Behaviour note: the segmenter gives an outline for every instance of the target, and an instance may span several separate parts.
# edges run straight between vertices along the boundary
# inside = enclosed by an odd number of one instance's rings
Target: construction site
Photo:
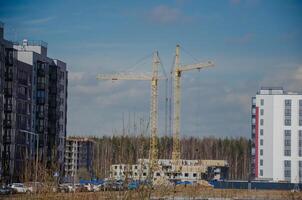
[[[110,179],[123,180],[130,178],[136,180],[148,180],[153,182],[151,183],[160,185],[168,182],[175,183],[178,181],[188,181],[191,183],[196,183],[202,180],[219,180],[228,178],[228,164],[226,160],[186,160],[181,158],[180,132],[181,108],[181,79],[182,73],[194,70],[204,70],[202,69],[213,67],[214,63],[210,61],[203,63],[199,63],[184,65],[180,65],[180,45],[176,45],[174,65],[173,69],[171,72],[171,77],[163,76],[159,76],[159,71],[160,59],[157,51],[153,53],[152,71],[152,75],[146,74],[123,73],[111,74],[99,74],[97,77],[98,80],[107,80],[116,81],[120,80],[143,81],[149,81],[151,86],[150,125],[150,140],[149,159],[143,158],[138,159],[137,164],[131,165],[124,163],[113,164],[110,168]],[[158,89],[160,80],[167,80],[169,77],[172,81],[173,107],[173,146],[172,159],[158,159]]]

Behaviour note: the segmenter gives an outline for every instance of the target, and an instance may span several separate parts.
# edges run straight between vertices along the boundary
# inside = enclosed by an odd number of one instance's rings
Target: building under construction
[[[202,180],[213,180],[228,179],[228,165],[227,161],[223,160],[181,160],[181,166],[179,169],[173,165],[173,161],[170,159],[159,159],[157,163],[159,167],[151,173],[149,159],[139,159],[137,164],[132,165],[124,164],[119,164],[111,165],[110,170],[110,178],[116,180],[123,180],[127,179],[138,180],[145,180],[150,179],[155,183],[159,182],[164,179],[172,182],[179,181],[189,181],[193,183]]]

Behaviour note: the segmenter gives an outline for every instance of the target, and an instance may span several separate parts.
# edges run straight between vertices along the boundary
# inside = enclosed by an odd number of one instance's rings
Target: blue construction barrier
[[[302,189],[302,185],[301,183],[297,184],[293,183],[273,182],[253,181],[250,182],[246,181],[211,181],[209,182],[214,188],[223,189],[254,189],[277,190],[285,190]]]
[[[85,180],[81,179],[79,182],[81,185],[86,184],[99,185],[104,183],[104,180],[100,179]]]

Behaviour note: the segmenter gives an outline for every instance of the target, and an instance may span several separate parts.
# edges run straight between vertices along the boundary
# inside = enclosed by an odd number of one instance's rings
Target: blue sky
[[[0,20],[5,23],[5,37],[10,40],[20,40],[24,38],[35,40],[45,40],[48,44],[49,57],[57,58],[67,62],[69,73],[68,135],[109,135],[122,129],[122,116],[124,112],[126,127],[130,117],[130,124],[136,121],[137,127],[141,118],[147,121],[149,113],[149,82],[100,82],[95,80],[96,74],[123,71],[151,71],[151,57],[133,68],[136,62],[156,49],[159,51],[162,62],[167,72],[171,68],[175,45],[179,42],[186,53],[182,53],[181,60],[184,64],[199,61],[213,60],[217,67],[199,72],[188,72],[183,76],[182,95],[182,115],[181,134],[187,136],[250,136],[250,99],[261,86],[282,86],[287,90],[301,91],[302,77],[302,2],[297,0],[282,1],[278,0],[240,0],[200,1],[194,0],[156,1],[87,1],[65,0],[42,1],[16,0],[6,1],[0,0]],[[164,132],[164,84],[161,82],[159,102],[160,106],[159,129],[161,135],[171,135]]]

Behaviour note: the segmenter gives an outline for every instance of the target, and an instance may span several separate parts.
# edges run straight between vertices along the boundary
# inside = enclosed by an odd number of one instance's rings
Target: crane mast
[[[180,169],[179,167],[181,159],[181,154],[180,135],[180,122],[181,100],[181,76],[183,71],[188,71],[196,69],[202,69],[208,67],[213,67],[214,65],[210,60],[206,63],[200,63],[188,65],[180,65],[180,45],[177,45],[176,48],[175,63],[173,73],[173,82],[174,86],[173,97],[173,145],[172,158],[172,162],[175,167],[176,172]]]
[[[158,71],[159,59],[158,52],[155,52],[155,54],[153,57],[152,73],[151,90],[151,95],[150,116],[150,120],[151,124],[150,129],[151,129],[150,144],[150,150],[149,154],[150,161],[149,159],[150,165],[150,169],[152,173],[156,167],[158,158],[158,137],[157,139],[158,133]]]
[[[180,83],[181,71],[178,70],[180,66],[179,59],[179,51],[180,47],[178,44],[176,47],[175,63],[173,80],[174,86],[173,100],[174,104],[173,109],[173,132],[174,130],[173,139],[173,146],[172,159],[174,162],[175,165],[176,163],[176,162],[180,160],[180,113],[180,97],[181,99],[180,90]]]
[[[153,53],[152,70],[152,75],[144,73],[143,74],[133,73],[128,73],[106,74],[98,74],[97,77],[98,80],[136,80],[151,81],[151,91],[150,112],[150,142],[149,159],[149,163],[151,172],[152,172],[156,169],[157,165],[158,157],[158,80],[165,79],[167,79],[158,75],[158,66],[160,62],[157,50],[156,52]]]

